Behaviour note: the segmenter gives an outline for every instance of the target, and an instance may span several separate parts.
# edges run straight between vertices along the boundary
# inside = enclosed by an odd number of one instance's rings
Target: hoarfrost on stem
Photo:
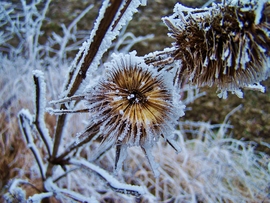
[[[44,120],[45,118],[46,98],[46,85],[43,72],[39,70],[34,70],[33,73],[35,89],[34,100],[36,106],[35,119],[35,123],[38,130],[41,136],[48,151],[48,154],[51,155],[53,146],[52,140],[50,136]]]

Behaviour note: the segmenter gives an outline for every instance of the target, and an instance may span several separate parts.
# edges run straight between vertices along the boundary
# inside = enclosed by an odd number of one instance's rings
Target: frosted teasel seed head
[[[221,92],[220,96],[226,95],[226,91],[236,92],[241,90],[239,88],[259,83],[264,80],[269,76],[270,34],[270,4],[268,0],[256,1],[235,0],[226,2],[222,4],[213,4],[213,7],[202,9],[193,9],[177,4],[174,9],[174,13],[172,16],[163,18],[165,23],[171,32],[170,36],[176,40],[174,44],[175,50],[172,54],[175,60],[181,60],[182,65],[177,71],[177,83],[180,84],[184,79],[188,78],[190,83],[199,86],[209,86],[216,85]]]
[[[87,105],[90,113],[90,125],[96,124],[100,124],[100,134],[103,138],[102,145],[117,145],[116,168],[119,168],[125,156],[125,148],[133,146],[140,146],[146,154],[152,169],[156,168],[151,156],[150,150],[159,137],[163,136],[176,150],[180,150],[171,137],[175,122],[179,115],[183,115],[183,109],[177,109],[174,104],[173,93],[171,88],[166,81],[172,82],[168,78],[164,79],[163,75],[158,74],[152,67],[146,65],[141,57],[136,56],[136,52],[132,52],[128,55],[114,55],[112,61],[106,64],[107,72],[105,79],[101,80],[97,86],[89,90],[86,94]]]

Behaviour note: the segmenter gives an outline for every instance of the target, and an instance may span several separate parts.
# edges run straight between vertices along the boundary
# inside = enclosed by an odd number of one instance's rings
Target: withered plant
[[[173,15],[162,19],[170,31],[169,36],[175,40],[171,47],[142,56],[137,56],[136,52],[111,53],[111,48],[122,46],[116,43],[118,37],[125,38],[124,29],[139,6],[147,3],[143,0],[104,0],[90,35],[86,37],[73,62],[66,60],[67,41],[71,38],[76,38],[76,23],[94,6],[88,6],[80,16],[67,28],[63,26],[67,34],[62,38],[56,34],[48,41],[52,43],[49,47],[39,45],[40,29],[50,2],[49,0],[40,14],[37,9],[43,1],[28,4],[23,0],[25,37],[21,35],[15,22],[22,20],[11,15],[14,8],[7,2],[1,4],[1,11],[7,30],[14,30],[18,41],[26,39],[15,52],[8,43],[11,34],[2,34],[3,53],[1,57],[5,66],[12,57],[19,59],[26,45],[27,62],[24,67],[34,67],[31,72],[34,91],[33,112],[24,108],[17,115],[20,131],[33,156],[35,177],[22,176],[8,182],[7,177],[15,177],[13,169],[27,165],[20,162],[9,164],[7,158],[14,159],[11,150],[6,148],[12,142],[16,150],[22,151],[19,144],[12,139],[3,136],[0,145],[4,157],[0,163],[1,181],[0,186],[6,186],[3,198],[6,202],[63,202],[67,201],[78,202],[120,202],[122,198],[128,201],[147,202],[242,202],[269,201],[269,185],[270,177],[266,162],[270,160],[268,155],[255,153],[253,144],[225,137],[226,130],[232,127],[228,123],[228,117],[242,106],[231,111],[221,125],[217,126],[206,123],[180,122],[179,118],[184,115],[185,105],[200,96],[198,89],[203,86],[217,86],[221,97],[226,98],[228,90],[242,97],[241,88],[264,90],[259,83],[268,78],[270,72],[269,63],[270,4],[268,0],[258,1],[230,0],[204,8],[196,9],[188,8],[176,3]],[[63,80],[57,84],[62,64],[70,64],[63,87],[59,95],[55,89]],[[41,68],[54,65],[59,62],[56,72],[46,72]],[[184,139],[187,133],[195,134],[198,139],[188,140]],[[31,188],[31,192],[24,193],[25,186]],[[57,51],[52,49],[56,44],[61,48]],[[3,81],[3,97],[7,92]],[[5,120],[1,118],[1,127],[6,125]],[[160,136],[165,139],[164,143],[159,140]],[[181,97],[185,92],[189,96]],[[186,124],[191,129],[186,131]],[[30,33],[37,31],[36,36]],[[27,162],[25,154],[23,162]],[[46,119],[50,113],[51,119]],[[135,43],[136,39],[128,44]],[[51,57],[52,52],[56,57]],[[115,153],[110,152],[115,148]]]

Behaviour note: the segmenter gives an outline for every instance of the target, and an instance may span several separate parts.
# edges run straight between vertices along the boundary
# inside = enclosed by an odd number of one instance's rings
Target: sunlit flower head
[[[174,45],[176,49],[172,55],[176,60],[181,60],[182,64],[177,73],[179,84],[187,77],[191,83],[200,87],[206,85],[210,86],[215,85],[222,91],[234,91],[244,87],[258,83],[265,79],[269,76],[270,32],[270,5],[267,0],[257,1],[245,1],[235,0],[233,1],[224,2],[221,4],[214,4],[211,8],[199,9],[193,9],[187,8],[178,4],[176,5],[172,16],[164,18],[164,21],[172,33],[170,34],[176,41]]]
[[[157,73],[144,63],[143,59],[137,57],[134,52],[127,55],[115,55],[113,61],[107,64],[107,71],[106,78],[99,82],[99,84],[88,92],[86,98],[91,117],[90,123],[100,124],[100,134],[103,138],[103,143],[117,144],[118,148],[118,156],[121,150],[131,146],[141,146],[149,158],[150,155],[148,151],[158,139],[161,136],[168,140],[171,145],[174,142],[171,140],[174,120],[175,122],[178,117],[183,115],[183,110],[177,112],[174,102],[172,90],[168,84],[163,76]],[[177,146],[172,146],[177,150]]]

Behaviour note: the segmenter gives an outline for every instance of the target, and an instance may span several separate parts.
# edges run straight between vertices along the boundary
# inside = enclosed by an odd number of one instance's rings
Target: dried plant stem
[[[101,21],[93,39],[93,42],[90,44],[89,51],[83,60],[82,67],[81,65],[80,70],[77,75],[71,75],[71,77],[75,77],[75,78],[74,82],[70,85],[72,85],[68,94],[67,95],[68,97],[73,96],[79,87],[83,79],[85,79],[87,71],[93,61],[106,34],[109,28],[112,23],[117,12],[118,11],[123,0],[111,0],[111,3],[107,8],[104,15],[105,16]],[[82,59],[83,55],[82,51],[80,58]],[[80,61],[79,59],[78,62]]]
[[[153,65],[158,71],[162,70],[165,66],[170,65],[174,62],[174,58],[173,58],[172,54],[174,50],[175,49],[170,49],[170,51],[167,47],[167,49],[161,51],[157,51],[152,54],[148,55],[147,54],[144,58],[146,64],[149,65]]]
[[[94,59],[98,51],[104,37],[113,21],[115,16],[118,11],[123,0],[110,0],[111,4],[108,6],[104,14],[105,17],[101,20],[92,42],[90,45],[89,50],[84,59],[83,56],[83,51],[79,57],[80,60],[78,60],[76,66],[80,62],[78,61],[83,60],[82,66],[80,67],[80,71],[76,72],[79,74],[75,74],[75,70],[74,68],[70,73],[67,84],[66,88],[67,90],[70,85],[72,86],[67,94],[68,98],[69,97],[73,96],[79,87],[82,82],[83,79],[85,79],[87,71]],[[52,160],[57,156],[58,150],[62,137],[62,135],[66,118],[65,114],[58,116],[55,134],[54,137],[55,137],[52,156],[51,159]],[[49,176],[51,175],[52,166],[53,165],[49,164],[47,172],[48,177]],[[66,111],[66,107],[63,103],[59,108]],[[75,81],[71,84],[70,83],[72,82],[70,81]],[[75,78],[74,80],[71,79]]]
[[[19,116],[19,123],[21,128],[21,132],[22,132],[26,139],[27,144],[30,149],[32,152],[38,165],[43,182],[45,179],[44,167],[42,161],[42,159],[38,150],[34,142],[33,141],[33,137],[31,131],[31,121],[25,112],[25,109],[23,112],[23,110],[19,113],[18,118]]]
[[[69,164],[78,166],[87,170],[89,170],[93,171],[98,175],[104,180],[105,180],[112,189],[120,193],[126,194],[130,194],[135,196],[139,196],[144,194],[146,193],[146,189],[144,187],[132,185],[125,184],[121,183],[116,179],[112,176],[106,171],[99,167],[93,164],[92,164],[86,160],[82,159],[79,160],[75,159],[70,159],[69,162]]]
[[[98,133],[99,129],[99,123],[98,123],[93,126],[87,129],[78,137],[76,141],[75,141],[68,147],[66,149],[60,156],[56,157],[53,161],[53,163],[58,164],[62,164],[60,163],[65,162],[64,158],[72,152],[80,147],[94,139],[95,139],[95,135]]]
[[[44,101],[46,101],[45,94],[45,89],[41,89],[44,88],[46,88],[41,85],[44,82],[42,78],[37,75],[34,74],[33,77],[34,82],[35,86],[35,93],[36,91],[35,98],[35,107],[36,109],[35,114],[35,118],[34,123],[38,132],[40,135],[45,145],[49,157],[51,157],[51,150],[48,142],[50,138],[50,137],[44,121],[44,112],[41,112],[41,109],[44,109]]]

